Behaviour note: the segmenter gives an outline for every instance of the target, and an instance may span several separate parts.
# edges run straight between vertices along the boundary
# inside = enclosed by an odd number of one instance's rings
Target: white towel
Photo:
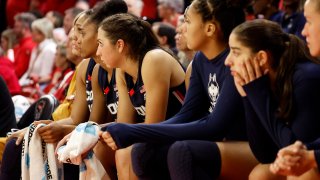
[[[38,128],[45,126],[45,124],[39,124],[36,126],[33,124],[31,124],[28,129],[24,137],[22,147],[22,158],[21,165],[22,171],[21,176],[22,180],[30,180],[28,179],[37,180],[51,179],[58,180],[63,180],[63,169],[62,164],[58,162],[56,158],[54,153],[55,145],[51,143],[45,143],[37,132]]]
[[[88,122],[79,124],[72,133],[66,145],[59,148],[57,152],[58,154],[58,160],[62,162],[75,164],[80,166],[80,171],[79,180],[98,180],[103,179],[107,176],[106,172],[103,167],[99,160],[95,156],[92,149],[96,144],[99,139],[98,131],[99,133],[100,128],[95,122]],[[82,157],[86,152],[87,154],[83,160]]]

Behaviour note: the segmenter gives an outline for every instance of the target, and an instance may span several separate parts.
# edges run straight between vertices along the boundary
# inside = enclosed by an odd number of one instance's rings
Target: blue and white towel
[[[22,147],[22,153],[21,166],[22,170],[21,175],[22,180],[30,180],[28,179],[37,180],[45,180],[50,179],[59,180],[63,180],[63,169],[62,164],[58,162],[55,156],[54,149],[55,151],[55,145],[51,143],[45,143],[37,132],[38,128],[45,126],[45,124],[39,124],[36,126],[33,124],[31,124],[28,129],[24,137]]]
[[[95,122],[88,122],[79,124],[72,133],[66,145],[59,148],[57,152],[58,154],[58,160],[61,162],[70,163],[80,165],[80,171],[79,180],[98,180],[107,178],[108,176],[105,170],[99,160],[97,159],[92,150],[98,141],[99,139],[99,132],[100,128]]]

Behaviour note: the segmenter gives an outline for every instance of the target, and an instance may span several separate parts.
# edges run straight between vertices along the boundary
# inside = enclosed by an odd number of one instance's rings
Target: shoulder
[[[178,63],[178,62],[175,58],[165,51],[161,49],[156,49],[149,51],[144,57],[141,69],[142,76],[148,76],[152,74],[163,74],[165,73],[170,74],[171,70],[172,71],[174,64],[174,63]]]
[[[52,52],[56,52],[56,48],[57,44],[52,40],[47,40],[45,43],[44,50]]]
[[[27,41],[17,47],[21,48],[30,49],[31,49],[36,46],[36,43],[31,40],[29,40]]]
[[[306,62],[303,62],[299,63],[296,65],[296,69],[294,74],[294,78],[293,78],[295,82],[299,82],[309,80],[315,80],[320,82],[320,64],[317,64],[310,61]]]
[[[99,65],[101,64],[95,64],[93,71],[94,72],[98,72],[101,66]]]
[[[77,68],[79,72],[80,71],[83,69],[87,69],[88,64],[90,60],[89,58],[82,60],[79,64]]]
[[[146,70],[147,69],[160,69],[162,68],[169,69],[175,65],[175,64],[179,64],[178,60],[172,55],[164,50],[159,48],[155,49],[154,49],[147,52],[143,59],[142,67],[142,71]]]
[[[158,49],[155,49],[151,50],[146,53],[144,59],[143,57],[143,62],[152,63],[165,63],[167,61],[175,60],[175,58],[170,54],[164,50],[162,49],[156,48]]]
[[[79,63],[79,64],[77,68],[77,72],[79,72],[77,74],[81,76],[85,74],[86,74],[87,69],[90,59],[88,58],[83,60]]]
[[[96,64],[93,69],[92,76],[93,77],[97,77],[99,75],[100,65],[98,64]]]
[[[206,60],[208,60],[204,54],[202,52],[198,51],[198,53],[197,51],[194,57],[194,64],[198,64]]]

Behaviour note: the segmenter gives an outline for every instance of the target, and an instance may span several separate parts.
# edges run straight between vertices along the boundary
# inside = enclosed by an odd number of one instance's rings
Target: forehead
[[[315,0],[307,0],[304,7],[305,14],[309,15],[307,16],[314,15],[320,15],[320,11],[317,11],[318,4],[317,4],[318,2],[313,1]],[[319,3],[320,5],[320,2]]]
[[[96,25],[91,21],[90,21],[88,17],[82,24],[81,26],[83,29],[87,29],[94,30],[96,29]],[[96,33],[96,31],[93,32]]]
[[[231,33],[229,37],[229,43],[230,45],[233,44],[231,45],[237,44],[238,41],[236,35],[233,33]]]
[[[200,15],[196,9],[195,10],[195,5],[192,3],[185,11],[185,16],[190,19],[192,19],[199,18],[200,16]]]
[[[75,21],[74,25],[77,26],[78,26],[84,23],[84,22],[87,18],[87,15],[86,17],[83,13],[83,15],[80,15],[79,18]]]
[[[105,40],[109,40],[108,35],[107,37],[107,32],[105,32],[102,28],[98,28],[97,39],[105,41]]]
[[[98,28],[98,37],[103,37],[104,31],[100,28]]]
[[[229,37],[229,45],[231,49],[235,48],[238,49],[242,49],[246,48],[238,39],[237,35],[233,33],[231,33]]]

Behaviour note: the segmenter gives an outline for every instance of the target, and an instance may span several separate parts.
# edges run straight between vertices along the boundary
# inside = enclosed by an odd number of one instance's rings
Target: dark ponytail
[[[286,49],[280,59],[279,63],[272,63],[275,69],[277,65],[276,78],[276,91],[275,93],[280,100],[279,103],[280,110],[278,116],[287,121],[291,119],[293,111],[293,77],[295,70],[295,65],[300,61],[312,60],[310,61],[316,62],[314,58],[309,54],[309,51],[305,44],[301,39],[294,35],[290,34],[286,34],[284,35]]]

